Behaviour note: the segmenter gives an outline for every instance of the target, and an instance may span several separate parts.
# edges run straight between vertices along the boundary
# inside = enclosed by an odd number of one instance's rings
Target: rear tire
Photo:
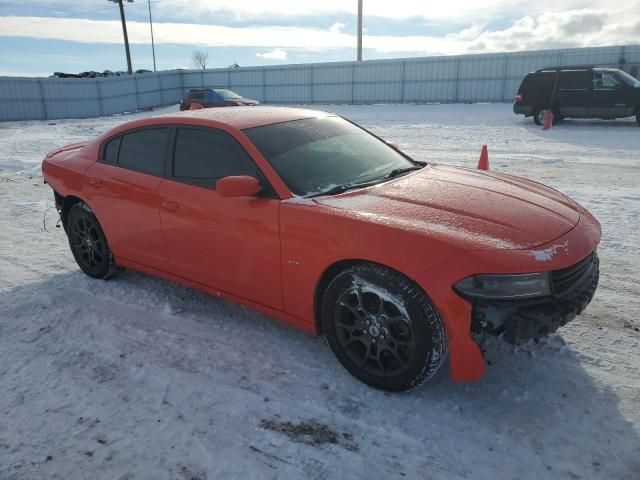
[[[374,264],[360,264],[341,271],[329,284],[324,294],[321,307],[321,322],[328,344],[339,361],[352,375],[374,388],[395,392],[411,390],[431,378],[437,371],[447,355],[447,337],[442,321],[433,303],[416,284],[402,274],[383,266]]]
[[[548,109],[540,107],[537,107],[533,113],[533,117],[535,124],[540,126],[544,125],[545,113]],[[556,109],[552,109],[553,115],[553,120],[552,125],[556,125],[556,124],[564,119],[564,117],[561,117],[559,113]]]
[[[66,231],[73,256],[81,270],[90,277],[101,279],[107,279],[119,272],[114,257],[108,245],[106,237],[97,219],[89,207],[84,202],[78,202],[71,207],[66,217]]]

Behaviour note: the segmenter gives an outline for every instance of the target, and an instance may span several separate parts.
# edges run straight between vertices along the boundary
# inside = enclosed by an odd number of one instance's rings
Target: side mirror
[[[216,183],[216,190],[221,197],[251,197],[255,196],[260,192],[262,187],[256,178],[242,175],[244,176],[230,176],[219,179]]]

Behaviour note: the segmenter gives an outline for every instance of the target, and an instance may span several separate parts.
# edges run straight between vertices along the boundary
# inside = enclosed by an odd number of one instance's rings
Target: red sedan
[[[558,329],[586,307],[595,293],[599,272],[596,250],[601,234],[599,223],[586,210],[562,194],[540,184],[506,175],[418,162],[357,125],[333,114],[301,109],[261,107],[188,111],[126,123],[87,143],[73,144],[48,153],[43,163],[44,179],[52,188],[74,258],[87,275],[106,280],[125,267],[168,279],[247,305],[306,330],[324,334],[339,361],[356,377],[375,387],[397,392],[414,388],[433,375],[449,355],[452,379],[471,381],[481,377],[486,367],[476,339],[479,332],[501,335],[512,344],[542,337]]]

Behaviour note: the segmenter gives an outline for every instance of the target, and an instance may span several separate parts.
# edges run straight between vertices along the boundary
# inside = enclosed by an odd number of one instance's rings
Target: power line
[[[94,10],[88,11],[74,12],[70,12],[69,16],[51,17],[21,24],[12,25],[5,27],[0,28],[0,31],[18,28],[26,26],[54,21],[64,19],[77,19],[76,16],[81,15],[85,15],[99,12],[111,9],[118,6],[116,2],[115,4],[109,6]],[[155,5],[155,4],[164,3],[170,0],[155,0],[150,2]],[[142,2],[138,3],[127,3],[127,7],[142,5]]]
[[[67,16],[65,17],[53,17],[20,24],[13,25],[1,28],[0,30],[6,30],[42,23],[64,19],[73,19],[74,17]],[[90,11],[76,12],[70,12],[71,15],[83,15],[95,13],[103,11],[114,8],[117,5],[110,5],[110,6]]]

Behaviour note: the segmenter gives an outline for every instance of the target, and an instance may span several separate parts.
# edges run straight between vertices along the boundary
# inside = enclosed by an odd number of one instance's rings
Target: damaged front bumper
[[[531,339],[539,339],[553,332],[573,319],[584,310],[593,298],[599,279],[599,262],[597,253],[593,252],[581,261],[567,268],[551,272],[552,295],[535,299],[476,301],[472,302],[472,332],[477,333],[483,332],[502,337],[506,341],[513,344],[523,343]]]

